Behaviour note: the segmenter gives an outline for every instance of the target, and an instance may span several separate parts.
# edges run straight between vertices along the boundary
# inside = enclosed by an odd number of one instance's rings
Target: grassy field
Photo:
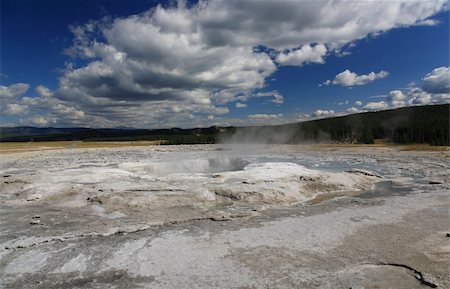
[[[14,153],[45,150],[68,149],[101,148],[114,148],[136,146],[141,146],[160,145],[162,141],[82,141],[51,141],[47,142],[0,142],[0,154],[9,153]],[[325,143],[304,145],[309,149],[314,150],[333,150],[359,148],[396,148],[403,151],[437,151],[448,152],[450,148],[445,146],[431,146],[427,144],[395,145],[389,143],[376,141],[375,144],[343,144],[333,143],[327,144]]]
[[[0,153],[12,153],[34,151],[44,150],[67,149],[90,148],[112,148],[119,147],[140,146],[159,145],[162,141],[125,141],[95,142],[71,141],[50,141],[48,142],[6,142],[0,143]]]

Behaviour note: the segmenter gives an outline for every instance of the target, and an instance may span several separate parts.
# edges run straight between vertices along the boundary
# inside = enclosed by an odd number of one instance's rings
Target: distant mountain
[[[21,126],[19,127],[6,127],[0,128],[0,139],[12,137],[23,136],[43,135],[60,134],[67,134],[76,132],[88,129],[86,128],[56,128],[50,127],[46,128],[42,128],[27,126]]]
[[[373,143],[375,139],[384,139],[393,143],[401,144],[414,143],[427,143],[433,145],[450,145],[449,137],[450,107],[449,103],[440,105],[415,106],[375,112],[368,112],[283,125],[243,127],[217,127],[185,129],[178,128],[160,129],[139,129],[119,128],[107,129],[85,128],[47,128],[25,127],[10,127],[0,128],[0,142],[51,141],[70,141],[74,140],[95,141],[111,141],[162,140],[167,144],[183,144],[229,142],[262,143],[300,143],[323,142],[358,143]]]
[[[78,140],[93,141],[114,141],[137,140],[167,140],[177,138],[179,143],[198,143],[198,141],[210,143],[215,141],[210,137],[220,132],[220,128],[213,126],[208,128],[180,129],[182,128],[158,129],[130,129],[108,128],[96,129],[98,128],[48,128],[26,127],[6,127],[0,128],[0,142],[17,142],[40,141],[74,141]],[[208,138],[203,137],[208,135]]]

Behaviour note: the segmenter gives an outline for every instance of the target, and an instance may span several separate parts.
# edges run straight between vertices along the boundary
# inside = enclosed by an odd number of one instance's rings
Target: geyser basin
[[[438,288],[448,288],[448,248],[444,245],[448,229],[448,198],[449,188],[448,163],[441,152],[422,152],[400,151],[395,148],[363,147],[320,149],[297,146],[241,146],[237,150],[222,151],[220,146],[160,146],[133,148],[81,149],[9,154],[3,154],[0,160],[0,232],[0,288],[68,288],[80,284],[92,287],[150,288],[281,287],[329,288],[370,287],[374,280],[382,280],[381,287],[404,282],[409,289],[423,287],[411,269],[388,265],[393,262],[407,265],[437,280]],[[382,179],[365,171],[350,168],[367,169],[388,177],[396,185],[405,184],[413,189],[412,193],[394,197],[390,194],[372,194],[367,199],[349,198],[330,199],[337,195],[347,195],[350,191],[365,188]],[[285,206],[310,199],[314,200],[301,205]],[[229,285],[231,279],[242,283]]]
[[[23,187],[16,187],[22,197],[22,201],[44,202],[48,201],[63,207],[90,207],[93,203],[97,206],[101,205],[106,212],[128,212],[131,206],[134,211],[162,210],[181,206],[200,207],[212,207],[206,204],[232,203],[269,204],[286,204],[309,200],[319,194],[342,192],[353,192],[370,188],[374,182],[378,181],[379,177],[370,173],[346,172],[327,172],[310,169],[292,162],[252,162],[257,158],[253,156],[229,156],[230,152],[223,153],[219,152],[198,151],[184,154],[184,160],[172,154],[153,154],[145,157],[130,155],[118,156],[111,163],[96,162],[95,153],[90,158],[68,167],[63,165],[46,170],[40,169],[29,184]],[[93,208],[94,213],[99,213],[98,208]],[[85,166],[86,160],[90,166]]]
[[[220,158],[202,158],[182,160],[159,161],[155,162],[151,161],[135,162],[120,163],[119,168],[136,172],[145,173],[160,176],[166,176],[172,174],[187,173],[185,174],[200,173],[215,173],[222,172],[243,170],[249,162],[240,158],[229,158],[224,157]]]
[[[246,166],[243,171],[229,172],[222,173],[215,176],[215,181],[210,181],[210,188],[216,195],[223,196],[238,201],[243,201],[253,203],[263,203],[267,204],[288,203],[304,201],[322,193],[351,192],[370,188],[374,182],[378,181],[380,177],[369,172],[361,173],[361,171],[357,171],[335,173],[318,171],[309,169],[299,164],[287,162],[269,162],[265,163],[253,163]]]

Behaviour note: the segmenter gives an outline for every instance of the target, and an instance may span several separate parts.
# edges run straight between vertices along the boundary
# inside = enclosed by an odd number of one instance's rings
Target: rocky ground
[[[322,147],[279,145],[262,146],[156,146],[35,151],[0,155],[0,288],[330,288],[450,288],[450,176],[448,151],[402,151],[395,147]]]

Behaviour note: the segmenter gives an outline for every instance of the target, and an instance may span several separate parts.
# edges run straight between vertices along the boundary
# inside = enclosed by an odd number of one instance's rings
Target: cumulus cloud
[[[21,96],[27,92],[29,88],[29,85],[24,83],[17,83],[6,86],[0,85],[0,98],[13,98]]]
[[[411,105],[424,105],[434,103],[445,103],[446,97],[441,97],[445,95],[445,94],[431,94],[418,87],[413,87],[403,92],[397,90],[391,91],[388,97],[388,101],[390,101],[392,107],[395,107]],[[446,94],[448,97],[450,94]]]
[[[52,121],[50,118],[46,117],[35,117],[31,119],[31,123],[37,126],[46,126],[53,122]]]
[[[398,107],[410,105],[423,105],[430,104],[449,103],[450,101],[449,81],[450,71],[448,67],[441,67],[434,69],[429,73],[424,76],[423,80],[424,82],[422,87],[417,87],[417,83],[411,83],[406,90],[394,90],[389,93],[387,99],[391,107]]]
[[[315,111],[314,111],[312,115],[312,116],[316,117],[320,117],[331,116],[335,114],[335,111],[333,110],[323,110],[319,109]]]
[[[433,102],[438,104],[441,103],[450,103],[450,94],[439,94],[434,97]]]
[[[38,95],[39,96],[33,97],[27,96],[26,93],[29,88],[29,84],[20,83],[9,85],[7,97],[0,98],[0,113],[7,116],[20,116],[20,125],[33,125],[42,126],[54,124],[69,126],[75,124],[84,124],[94,120],[93,116],[86,119],[83,111],[78,108],[76,104],[60,100],[54,97],[53,96],[49,89],[43,86],[39,86],[35,89]]]
[[[446,86],[446,77],[441,76],[448,73],[448,69],[444,67],[440,67],[432,70],[433,71],[425,75],[423,87],[417,87],[416,82],[410,82],[407,88],[400,90],[393,90],[388,93],[386,98],[384,95],[376,96],[376,98],[383,97],[387,101],[371,102],[368,103],[360,109],[353,107],[347,109],[347,113],[354,113],[368,111],[384,110],[387,109],[409,106],[450,103],[450,92],[440,89]],[[356,101],[355,105],[360,106],[362,105],[362,101]]]
[[[21,103],[20,104],[20,100],[23,96],[29,89],[29,85],[24,83],[17,83],[6,86],[0,85],[0,113],[4,115],[20,115],[28,112],[28,106]]]
[[[273,95],[274,99],[273,98],[272,102],[278,104],[283,104],[284,102],[284,97],[280,94],[278,93]]]
[[[402,101],[406,99],[406,95],[401,91],[399,90],[393,90],[395,91],[391,91],[388,96],[388,100],[393,101]]]
[[[247,104],[238,102],[235,104],[236,108],[246,108],[247,106]]]
[[[377,73],[371,72],[365,75],[359,75],[347,69],[346,70],[336,75],[333,80],[328,80],[323,83],[325,85],[331,85],[350,86],[354,86],[365,85],[378,79],[386,78],[389,74],[388,72],[383,70]]]
[[[286,53],[281,53],[276,57],[276,62],[282,65],[300,66],[306,63],[323,63],[325,62],[324,58],[327,52],[326,46],[322,44],[319,44],[314,46],[308,45],[303,45],[300,49],[289,51]]]
[[[351,108],[347,109],[347,112],[353,114],[354,113],[358,113],[359,111],[359,109],[355,107],[349,107]]]
[[[256,97],[272,97],[274,98],[270,101],[277,104],[281,104],[284,103],[284,98],[278,91],[274,90],[272,91],[264,92],[260,92],[256,94]]]
[[[38,96],[43,97],[51,97],[53,95],[52,91],[48,88],[42,85],[40,85],[35,88],[35,92],[36,92]]]
[[[398,90],[395,90],[390,92],[387,98],[388,101],[390,101],[392,106],[395,107],[405,106],[407,102],[406,101],[407,97],[402,91]]]
[[[160,5],[140,14],[91,22],[71,27],[74,44],[65,51],[72,59],[73,65],[68,65],[59,80],[58,88],[51,92],[42,87],[36,88],[37,98],[22,99],[34,108],[30,111],[38,112],[47,106],[58,122],[66,115],[64,123],[109,126],[123,125],[140,127],[195,126],[197,121],[206,120],[208,115],[218,116],[229,111],[224,105],[231,102],[243,102],[249,98],[263,96],[267,80],[282,65],[302,65],[306,63],[324,63],[328,54],[337,53],[345,46],[359,39],[395,28],[434,24],[429,18],[448,7],[445,1],[402,0],[398,1],[356,1],[349,5],[344,0],[322,1],[304,1],[210,0],[177,7],[164,7]],[[8,97],[23,94],[29,89],[23,85],[15,87],[0,86],[0,97]],[[272,93],[272,103],[281,104],[284,100],[280,93]],[[367,81],[357,78],[354,83]],[[53,115],[46,122],[51,123]],[[76,65],[79,58],[83,59]]]
[[[406,101],[411,105],[435,104],[444,103],[450,103],[450,67],[440,67],[434,69],[429,73],[424,76],[423,81],[423,87],[410,86],[404,93],[406,96]]]
[[[414,88],[409,91],[408,92],[408,96],[410,97],[409,104],[415,105],[419,105],[428,104],[432,102],[432,96],[428,93],[418,88]]]
[[[279,118],[283,116],[282,114],[253,114],[246,116],[250,119],[257,120],[271,120]]]
[[[7,104],[5,108],[2,112],[3,114],[8,115],[17,115],[24,114],[28,112],[28,107],[25,105],[18,104],[14,103],[9,103],[11,104]]]
[[[423,90],[429,93],[443,94],[444,93],[450,93],[450,67],[440,67],[434,69],[423,78],[424,83]]]
[[[255,52],[251,46],[210,45],[199,25],[200,17],[209,10],[199,5],[190,10],[182,9],[165,9],[160,6],[143,14],[115,20],[111,23],[103,24],[101,32],[106,40],[102,43],[92,39],[96,35],[91,35],[92,25],[74,28],[77,40],[73,50],[83,57],[96,59],[84,67],[67,72],[60,80],[60,89],[58,93],[62,98],[77,97],[87,102],[95,102],[96,97],[117,101],[136,101],[154,102],[168,100],[193,103],[208,104],[213,102],[226,103],[244,96],[251,96],[253,90],[264,87],[265,78],[276,70],[276,66],[267,54]]]
[[[334,46],[343,43],[348,43],[354,40],[363,38],[369,34],[388,30],[392,28],[424,24],[428,18],[445,7],[445,1],[433,1],[426,3],[422,1],[362,1],[352,2],[350,6],[344,1],[266,1],[252,0],[248,1],[232,0],[225,1],[204,1],[201,6],[205,8],[200,11],[199,21],[205,33],[205,37],[210,44],[220,45],[224,43],[231,43],[235,45],[262,45],[279,50],[290,49],[311,43],[328,43]]]
[[[366,110],[372,111],[383,110],[387,109],[390,106],[385,101],[382,101],[378,102],[370,102],[366,104],[363,108]]]
[[[226,1],[212,0],[200,2],[187,8],[183,5],[177,8],[165,8],[160,6],[140,14],[103,22],[90,22],[84,25],[72,27],[74,42],[68,53],[91,61],[83,67],[70,69],[61,77],[59,89],[55,93],[56,97],[70,101],[77,101],[88,114],[103,118],[105,123],[114,120],[129,121],[143,116],[146,124],[159,125],[172,106],[177,106],[177,117],[170,114],[170,118],[189,119],[193,115],[221,112],[215,107],[234,101],[244,101],[251,97],[269,96],[267,92],[253,93],[264,88],[266,79],[277,70],[277,65],[301,65],[308,62],[323,63],[327,54],[346,44],[369,35],[394,28],[420,24],[445,7],[441,2],[406,1],[392,2],[356,2],[348,13],[349,6],[339,1],[321,2],[291,1]],[[282,104],[284,100],[279,93],[272,93],[273,103]],[[254,47],[265,47],[269,50],[258,50]],[[151,111],[151,120],[147,115]]]

